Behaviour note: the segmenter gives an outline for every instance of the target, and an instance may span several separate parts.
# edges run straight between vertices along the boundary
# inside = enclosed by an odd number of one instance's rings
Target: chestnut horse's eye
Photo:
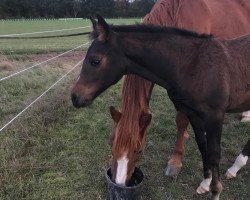
[[[142,150],[140,150],[136,152],[138,155],[142,154]]]
[[[90,64],[95,67],[99,65],[100,64],[100,60],[96,59],[92,59],[94,60],[90,60]]]

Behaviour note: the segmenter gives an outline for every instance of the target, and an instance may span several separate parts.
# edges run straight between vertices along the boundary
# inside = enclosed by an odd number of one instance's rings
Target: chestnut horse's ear
[[[117,110],[112,106],[110,107],[110,111],[112,118],[116,124],[117,123],[118,123],[120,119],[122,114],[121,113],[121,112]]]
[[[151,121],[152,117],[153,116],[149,113],[142,113],[139,120],[139,125],[141,129],[143,129],[147,128]]]
[[[107,41],[110,34],[110,30],[109,26],[102,16],[98,15],[96,15],[97,19],[98,19],[97,28],[99,34],[98,37],[99,40],[104,42]]]

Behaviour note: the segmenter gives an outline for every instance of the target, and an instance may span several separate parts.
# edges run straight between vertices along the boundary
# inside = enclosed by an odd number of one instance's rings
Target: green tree
[[[48,18],[71,17],[85,17],[92,16],[98,13],[106,17],[140,17],[144,16],[148,12],[149,12],[153,5],[156,0],[0,0],[0,18],[28,18],[35,17]]]
[[[145,16],[148,12],[149,13],[153,6],[155,2],[154,0],[134,0],[132,4],[131,2],[130,11],[130,16],[139,17]]]
[[[95,15],[97,13],[102,15],[106,17],[108,17],[112,16],[112,14],[114,6],[114,0],[82,0],[81,5],[81,17],[86,17]]]

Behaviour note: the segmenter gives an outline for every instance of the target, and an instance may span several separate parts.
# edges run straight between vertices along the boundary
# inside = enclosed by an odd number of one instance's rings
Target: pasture
[[[1,39],[0,46],[0,52],[6,54],[14,54],[47,53],[52,51],[56,52],[63,51],[73,48],[81,43],[85,43],[89,39],[87,34],[84,36],[64,37],[58,38],[30,39]],[[83,32],[87,32],[91,30],[90,26],[90,20],[86,19],[78,20],[50,20],[18,21],[4,21],[0,22],[0,35],[21,33],[25,33],[46,31],[66,29],[82,27],[86,27],[87,28],[60,32],[39,34],[35,35],[26,35],[22,37],[36,36],[34,37],[57,35],[78,33]],[[141,19],[113,19],[108,21],[111,23],[118,24],[125,24],[137,22],[141,22]]]
[[[107,192],[104,174],[105,169],[109,166],[111,155],[108,139],[112,128],[112,122],[109,112],[109,106],[120,107],[120,99],[121,81],[95,100],[94,104],[87,108],[78,110],[73,108],[70,98],[70,90],[79,73],[80,67],[76,68],[66,79],[44,96],[0,134],[0,199],[82,199],[86,200],[99,199],[107,199]],[[201,157],[196,144],[192,130],[189,127],[190,137],[186,144],[186,149],[183,161],[184,165],[178,177],[170,178],[165,176],[164,172],[168,158],[171,154],[176,137],[175,116],[175,110],[164,89],[156,86],[153,91],[150,106],[153,117],[153,121],[149,130],[145,151],[139,166],[144,173],[145,178],[142,193],[142,200],[177,200],[206,199],[208,195],[198,195],[194,192],[202,179],[202,166]],[[0,82],[0,128],[70,69],[76,63],[83,57],[85,48],[37,67],[18,76]],[[0,39],[0,78],[48,58],[52,52],[62,52],[73,48],[88,41],[88,36],[45,39]],[[237,177],[231,180],[226,180],[224,174],[227,168],[231,166],[249,137],[250,124],[244,124],[239,121],[239,114],[228,114],[225,119],[222,140],[221,176],[224,189],[220,199],[225,200],[245,200],[250,199],[250,168],[249,163],[239,172]],[[0,34],[18,33],[79,27],[90,25],[89,21],[83,20],[73,20],[71,21],[8,21],[0,24]],[[140,22],[141,19],[121,19],[107,21],[118,24]],[[74,30],[66,33],[78,33],[80,30]],[[48,35],[63,34],[61,33],[50,33]]]

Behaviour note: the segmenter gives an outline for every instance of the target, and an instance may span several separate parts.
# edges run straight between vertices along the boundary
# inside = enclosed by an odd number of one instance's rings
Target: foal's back
[[[184,91],[188,91],[190,96],[197,102],[206,102],[213,107],[224,109],[228,112],[242,112],[250,109],[250,34],[231,40],[225,40],[218,38],[205,38],[198,50],[198,55],[196,55],[192,64],[181,73],[186,74],[177,82],[182,83],[182,87]]]
[[[230,91],[230,102],[232,111],[237,110],[244,111],[250,108],[250,34],[248,34],[235,39],[222,41],[222,45],[226,45],[224,50],[228,61],[227,67],[228,74]]]

